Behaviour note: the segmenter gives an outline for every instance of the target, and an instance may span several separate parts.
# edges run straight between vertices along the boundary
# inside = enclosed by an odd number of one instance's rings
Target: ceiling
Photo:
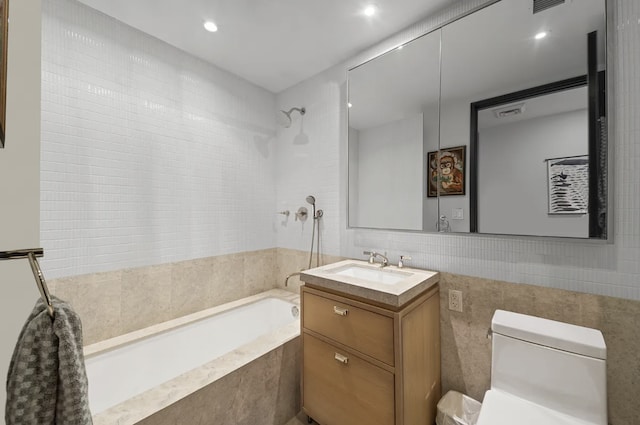
[[[324,70],[342,62],[410,25],[423,19],[457,0],[372,0],[379,10],[374,17],[366,17],[363,11],[368,2],[363,0],[136,0],[80,0],[81,2],[114,18],[243,78],[274,93],[278,93]],[[202,24],[207,20],[215,21],[219,29],[215,34],[205,31]]]

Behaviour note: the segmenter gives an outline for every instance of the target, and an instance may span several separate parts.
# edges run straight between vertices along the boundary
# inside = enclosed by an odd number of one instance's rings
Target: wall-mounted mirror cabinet
[[[349,226],[431,232],[440,231],[601,239],[607,238],[608,208],[606,98],[606,21],[604,0],[556,1],[500,0],[348,71],[349,105]]]

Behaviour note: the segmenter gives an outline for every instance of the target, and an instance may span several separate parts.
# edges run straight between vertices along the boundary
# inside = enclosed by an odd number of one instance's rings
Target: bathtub
[[[112,425],[147,424],[166,421],[163,415],[178,415],[183,423],[189,422],[183,415],[187,412],[202,415],[202,407],[189,407],[199,400],[189,401],[190,395],[210,393],[212,400],[204,405],[219,410],[206,413],[207,417],[218,415],[249,415],[253,412],[232,412],[230,406],[246,399],[266,400],[270,394],[260,394],[259,385],[248,383],[250,374],[262,376],[265,368],[283,368],[282,372],[288,376],[288,388],[279,388],[277,392],[294,392],[276,401],[281,407],[285,422],[297,412],[297,373],[299,359],[297,343],[299,332],[299,296],[283,290],[272,290],[260,294],[163,323],[85,347],[85,361],[89,383],[89,399],[95,425]],[[267,406],[263,406],[256,414],[262,424]],[[274,386],[283,383],[282,377],[271,377]],[[240,423],[230,416],[221,423]],[[291,403],[290,410],[282,403],[286,401]],[[263,388],[266,393],[274,389]],[[290,359],[283,364],[283,357]],[[239,387],[244,381],[246,388]],[[215,388],[216,383],[224,388]]]

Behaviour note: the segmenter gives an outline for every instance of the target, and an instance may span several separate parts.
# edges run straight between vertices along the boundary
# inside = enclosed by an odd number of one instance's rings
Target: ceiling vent
[[[565,3],[565,0],[533,0],[533,13],[535,14],[547,9],[560,5]]]
[[[525,103],[521,103],[519,104],[514,104],[504,107],[496,108],[492,110],[496,118],[503,118],[516,116],[521,115],[525,112]]]

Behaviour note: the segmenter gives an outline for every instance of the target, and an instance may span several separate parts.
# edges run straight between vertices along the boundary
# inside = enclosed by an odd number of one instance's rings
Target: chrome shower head
[[[300,108],[294,107],[287,111],[281,110],[279,111],[283,114],[278,114],[278,123],[285,128],[289,128],[290,127],[292,122],[291,115],[293,111],[297,111],[299,112],[301,116],[305,115],[306,111],[305,107]]]
[[[314,206],[316,201],[314,196],[310,195],[306,197],[306,201],[310,204]]]

